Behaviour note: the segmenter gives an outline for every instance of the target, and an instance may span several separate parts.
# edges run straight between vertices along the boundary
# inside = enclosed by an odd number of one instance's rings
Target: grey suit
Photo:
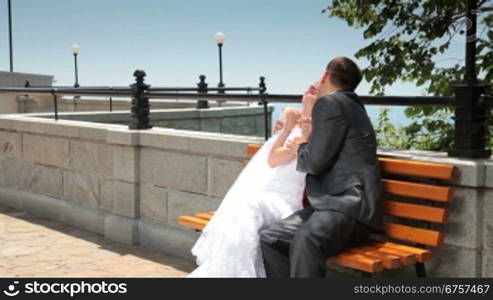
[[[276,223],[260,232],[261,246],[268,277],[321,277],[325,275],[325,262],[327,257],[335,255],[344,250],[350,243],[362,241],[372,232],[383,230],[382,215],[379,202],[381,193],[379,164],[376,152],[376,140],[374,131],[363,105],[355,93],[345,91],[342,91],[320,98],[314,106],[312,116],[313,128],[310,142],[301,145],[298,151],[297,170],[307,173],[306,182],[306,190],[310,205],[287,218]]]

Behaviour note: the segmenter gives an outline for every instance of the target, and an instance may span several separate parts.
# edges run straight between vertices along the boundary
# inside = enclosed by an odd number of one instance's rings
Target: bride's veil
[[[268,157],[279,135],[275,134],[268,140],[264,144],[252,158],[240,174],[223,199],[213,218],[212,218],[204,229],[202,234],[192,249],[192,254],[197,257],[197,264],[201,264],[210,256],[214,255],[215,249],[221,245],[224,238],[228,238],[229,243],[236,236],[241,235],[241,229],[246,223],[260,221],[254,219],[259,217],[255,215],[246,215],[249,210],[244,208],[257,204],[253,201],[270,181],[275,170],[268,165]],[[234,228],[231,228],[232,224]]]

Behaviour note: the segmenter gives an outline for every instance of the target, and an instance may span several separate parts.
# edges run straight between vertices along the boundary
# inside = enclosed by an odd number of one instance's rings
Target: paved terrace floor
[[[99,235],[80,230],[61,223],[34,216],[22,211],[5,206],[0,205],[0,277],[183,277],[193,269],[194,265],[190,262],[139,246],[131,246],[112,242]]]

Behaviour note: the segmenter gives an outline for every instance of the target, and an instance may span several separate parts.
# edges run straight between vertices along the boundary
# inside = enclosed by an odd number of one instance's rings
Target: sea
[[[406,107],[404,106],[393,106],[389,107],[390,111],[389,116],[391,123],[398,128],[398,127],[408,125],[410,122],[408,118],[405,115],[404,111]],[[289,107],[295,107],[301,109],[301,105],[292,103],[273,103],[274,110],[272,116],[272,121],[274,122],[279,119],[281,115],[284,108]],[[366,105],[365,107],[372,123],[375,124],[378,122],[379,114],[379,109],[383,106],[371,105]]]

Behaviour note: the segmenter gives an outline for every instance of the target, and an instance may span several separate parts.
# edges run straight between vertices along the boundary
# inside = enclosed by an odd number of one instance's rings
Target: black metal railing
[[[269,137],[270,133],[268,113],[268,103],[301,103],[302,94],[268,94],[264,76],[260,78],[259,87],[239,87],[209,88],[205,81],[206,77],[201,75],[197,87],[151,87],[143,82],[146,75],[144,71],[138,70],[134,72],[135,82],[128,87],[114,86],[62,87],[33,87],[28,84],[24,87],[0,88],[0,93],[45,94],[52,94],[54,103],[54,118],[58,121],[58,97],[71,95],[78,96],[98,96],[110,97],[110,112],[112,108],[112,97],[131,97],[131,116],[129,122],[129,129],[140,130],[151,128],[149,99],[195,100],[198,108],[209,108],[208,100],[221,101],[253,102],[263,106],[264,110],[264,129],[265,139]],[[463,102],[463,93],[457,93],[455,97],[411,96],[360,96],[363,103],[367,105],[406,106],[448,106],[457,111],[471,106]],[[467,144],[465,149],[462,143],[462,150],[466,149],[470,152],[460,151],[454,155],[453,151],[448,155],[464,157],[478,158],[478,152],[483,157],[490,157],[484,148],[478,149],[478,145],[485,145],[486,132],[483,132],[482,140]],[[473,108],[477,111],[485,111],[493,106],[493,96],[481,94],[477,103]],[[473,126],[475,120],[469,120],[469,124],[462,118],[458,121],[456,112],[456,129],[464,124]]]

